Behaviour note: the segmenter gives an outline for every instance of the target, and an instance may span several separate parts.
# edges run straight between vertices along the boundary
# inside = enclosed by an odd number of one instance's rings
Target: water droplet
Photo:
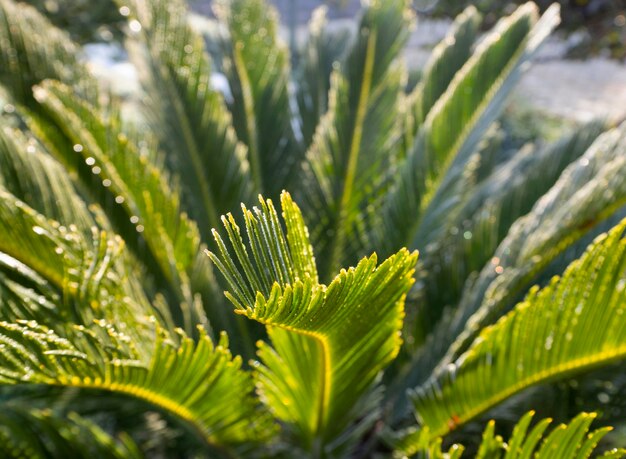
[[[573,334],[571,332],[567,332],[565,335],[565,340],[567,341],[571,341],[573,337]]]
[[[586,158],[582,158],[581,160],[580,158],[579,164],[584,167],[588,166],[589,164],[589,160]]]
[[[105,179],[102,181],[102,185],[105,187],[107,187],[111,186],[112,183],[111,180],[107,179]]]
[[[463,234],[464,239],[469,240],[472,238],[472,233],[469,231],[465,231]]]
[[[500,261],[500,258],[498,257],[493,257],[491,260],[492,265],[496,266],[499,265]]]
[[[4,108],[5,113],[14,113],[15,111],[15,106],[11,104],[6,104],[5,103]]]
[[[121,204],[124,203],[125,200],[123,196],[119,195],[115,197],[115,201],[117,204]]]
[[[131,20],[129,23],[129,28],[131,31],[132,32],[137,33],[141,31],[141,24],[136,20]]]
[[[193,46],[190,44],[186,44],[183,49],[185,53],[190,54],[193,52]]]
[[[552,348],[554,339],[552,335],[552,334],[548,336],[545,341],[545,348],[546,350],[550,350]]]
[[[93,166],[95,164],[96,160],[92,157],[88,157],[85,159],[85,163],[89,166]]]
[[[126,17],[130,15],[130,8],[127,6],[122,6],[119,8],[119,12],[122,16]]]
[[[504,270],[505,269],[501,266],[496,266],[495,268],[495,272],[498,274],[502,274]]]
[[[603,404],[606,404],[610,402],[610,397],[607,393],[601,392],[597,394],[597,397],[599,402]]]
[[[35,146],[31,145],[29,145],[26,150],[28,154],[33,154],[37,151],[36,150]]]
[[[144,227],[143,225],[137,225],[136,230],[139,233],[143,232],[145,228]]]
[[[574,312],[576,315],[580,315],[583,309],[584,305],[584,303],[582,302],[580,302],[575,309]]]
[[[83,146],[80,144],[76,144],[73,146],[73,150],[76,152],[82,152],[83,150]]]
[[[130,218],[130,222],[134,224],[137,224],[139,222],[139,218],[136,216],[131,216]]]
[[[64,250],[62,249],[64,248],[58,247],[55,248],[55,253],[59,255],[63,254]]]
[[[96,175],[100,174],[102,170],[101,169],[99,166],[96,166],[92,168],[92,173]]]
[[[44,229],[39,226],[33,226],[32,230],[36,233],[36,234],[41,235],[45,234],[46,232]]]

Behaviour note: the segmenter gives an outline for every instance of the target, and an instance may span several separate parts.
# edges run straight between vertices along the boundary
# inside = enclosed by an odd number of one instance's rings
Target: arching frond
[[[276,198],[281,190],[296,182],[296,177],[302,156],[304,152],[301,143],[294,132],[289,98],[290,60],[288,49],[278,36],[278,18],[275,8],[264,0],[220,0],[215,2],[215,13],[228,29],[228,36],[223,40],[224,58],[222,68],[229,82],[232,95],[230,106],[236,131],[239,139],[248,146],[248,157],[254,190]]]
[[[387,199],[380,215],[379,233],[376,237],[376,245],[385,253],[391,253],[396,247],[420,245],[414,239],[422,218],[430,209],[437,209],[446,196],[449,184],[454,183],[478,141],[498,114],[508,94],[519,76],[524,63],[528,61],[541,43],[558,22],[558,6],[547,11],[541,20],[537,21],[537,8],[533,3],[522,5],[512,16],[503,19],[480,43],[471,57],[456,74],[446,90],[429,112],[419,131],[415,144],[400,169],[391,193]]]
[[[55,457],[69,457],[85,459],[96,457],[104,457],[118,459],[139,459],[143,457],[138,447],[130,437],[124,436],[118,439],[111,436],[95,424],[76,414],[70,414],[66,420],[56,417],[52,412],[45,410],[28,410],[12,406],[3,406],[0,415],[0,455],[7,459],[21,459],[25,458],[40,459]]]
[[[157,134],[167,154],[167,163],[184,179],[181,184],[186,206],[204,234],[206,241],[210,239],[209,228],[218,226],[220,215],[236,208],[240,202],[249,202],[252,196],[250,177],[244,146],[237,141],[231,118],[220,93],[212,87],[211,62],[205,50],[202,37],[194,32],[188,23],[187,11],[183,2],[178,0],[172,1],[120,0],[120,4],[131,7],[131,20],[140,20],[141,31],[130,36],[130,40],[138,40],[142,47],[131,54],[134,62],[138,65],[143,85],[147,93],[145,104],[147,108],[152,130]]]
[[[457,17],[446,36],[433,50],[423,72],[423,77],[408,97],[410,125],[405,134],[412,144],[419,128],[434,105],[446,91],[450,83],[471,55],[472,47],[476,39],[477,31],[480,21],[480,16],[475,7],[470,6]]]
[[[266,325],[273,347],[260,343],[259,354],[265,366],[258,367],[256,378],[262,398],[279,419],[295,425],[306,448],[316,448],[320,451],[354,419],[354,406],[372,385],[377,375],[393,358],[399,350],[404,297],[412,282],[411,276],[417,255],[402,250],[378,266],[376,256],[363,259],[356,268],[344,270],[327,286],[319,283],[307,232],[300,212],[285,191],[281,197],[286,236],[271,201],[261,200],[261,209],[243,210],[249,242],[245,244],[233,217],[223,218],[231,246],[230,251],[220,236],[215,233],[221,255],[209,254],[227,279],[231,287],[227,295],[236,307],[235,311]]]
[[[133,325],[124,332],[139,339],[148,324],[145,317],[155,312],[140,291],[134,292],[126,277],[123,266],[121,266],[123,242],[118,237],[110,237],[106,233],[95,230],[90,240],[72,227],[64,227],[57,222],[47,219],[0,187],[0,254],[4,254],[2,265],[8,264],[22,276],[41,286],[39,290],[49,294],[37,300],[39,306],[28,313],[35,314],[37,311],[46,314],[46,309],[51,309],[60,319],[80,324],[90,324],[95,319],[120,320],[126,317],[133,317]],[[19,284],[7,287],[17,294],[20,290],[19,283],[12,275],[6,279]],[[0,310],[0,320],[13,317],[8,310]],[[49,324],[52,329],[62,324],[62,322]],[[28,301],[29,295],[25,295],[24,301]]]
[[[90,231],[95,222],[84,201],[76,191],[73,183],[67,171],[55,160],[46,153],[35,139],[29,138],[19,130],[6,127],[0,130],[0,186],[39,212],[67,226],[74,225],[87,235]]]
[[[76,172],[77,161],[69,141],[39,108],[33,93],[33,87],[46,79],[52,79],[62,81],[71,86],[75,95],[95,103],[97,102],[97,81],[91,77],[86,66],[79,59],[80,47],[72,41],[67,33],[57,28],[45,17],[34,8],[25,3],[12,0],[1,0],[0,5],[0,83],[7,89],[6,94],[16,113],[26,121],[29,127],[41,140],[46,139],[46,148],[72,173]]]
[[[626,168],[626,123],[599,136],[584,155],[565,169],[555,184],[533,207],[527,215],[516,221],[494,254],[497,264],[490,263],[485,266],[472,286],[465,292],[457,309],[449,336],[458,337],[448,352],[441,366],[445,365],[463,351],[482,327],[496,320],[504,308],[529,287],[536,275],[567,248],[626,203],[626,183],[623,179]]]
[[[464,423],[508,397],[534,385],[570,374],[626,358],[626,324],[624,313],[626,305],[626,292],[624,285],[626,258],[625,220],[610,232],[599,237],[581,258],[570,265],[561,279],[555,278],[550,285],[542,289],[533,288],[524,301],[494,325],[484,329],[466,352],[416,390],[414,402],[418,417],[437,435],[444,434],[456,425]]]
[[[34,384],[103,390],[138,398],[150,403],[187,423],[202,438],[210,444],[227,445],[266,438],[272,431],[269,417],[258,410],[252,394],[253,384],[251,375],[241,370],[241,358],[231,356],[226,335],[222,335],[217,347],[200,327],[200,338],[195,342],[180,332],[179,344],[174,344],[166,333],[158,328],[142,338],[153,343],[149,353],[138,352],[134,341],[117,331],[117,324],[100,321],[89,327],[69,325],[64,337],[33,321],[18,323],[0,322],[0,340],[4,345],[0,352],[0,384]]]
[[[345,57],[346,53],[350,47],[352,37],[350,28],[329,28],[327,17],[327,7],[323,5],[314,11],[309,25],[307,41],[299,57],[298,66],[295,71],[297,79],[296,96],[299,110],[303,140],[305,147],[310,146],[321,117],[327,112],[331,80],[330,77],[333,71]]]
[[[538,459],[587,459],[596,449],[598,444],[612,428],[606,427],[590,431],[590,427],[597,415],[593,413],[581,413],[567,424],[560,424],[546,434],[546,430],[553,421],[549,418],[543,419],[530,428],[535,412],[529,412],[521,418],[515,427],[508,441],[504,441],[502,437],[496,434],[494,420],[488,423],[483,433],[482,440],[474,457],[478,459],[493,459],[497,458],[512,459],[528,459],[532,457]],[[447,456],[441,451],[441,438],[433,440],[428,428],[408,430],[397,442],[394,456],[398,458],[417,457],[427,457],[436,459],[464,457],[462,445],[453,445]],[[609,457],[619,458],[626,456],[626,450],[616,449],[605,453]]]
[[[36,95],[38,100],[74,144],[75,155],[81,156],[97,178],[95,195],[100,197],[102,207],[121,211],[123,217],[115,222],[126,241],[143,256],[153,257],[159,269],[154,273],[168,282],[178,301],[187,305],[181,307],[182,322],[190,333],[193,329],[190,315],[204,312],[193,310],[194,302],[189,277],[195,275],[194,270],[199,267],[205,269],[204,279],[212,279],[207,264],[199,264],[197,260],[201,251],[200,236],[196,224],[181,212],[178,193],[170,187],[168,176],[161,169],[157,168],[133,141],[122,132],[120,116],[112,112],[109,116],[101,114],[86,102],[74,97],[70,88],[59,83],[48,82],[37,88]],[[145,241],[146,253],[141,252],[142,244],[138,241]]]
[[[6,87],[14,101],[22,105],[30,106],[34,104],[32,87],[46,79],[57,79],[75,85],[75,91],[80,91],[82,85],[91,85],[86,68],[78,60],[79,49],[71,40],[68,34],[55,27],[34,8],[24,3],[10,0],[0,0],[0,83]]]
[[[592,122],[566,135],[554,143],[542,148],[524,148],[516,153],[511,159],[498,167],[466,197],[459,197],[461,204],[456,212],[446,205],[441,210],[445,220],[437,225],[421,225],[432,227],[429,234],[424,234],[421,238],[425,243],[423,252],[423,280],[420,284],[420,292],[429,306],[425,312],[424,324],[431,328],[442,312],[441,308],[458,304],[466,281],[471,274],[479,271],[489,262],[493,267],[502,266],[493,254],[516,220],[530,211],[538,199],[554,185],[566,167],[584,154],[595,140],[607,127],[604,123]]]
[[[403,70],[392,65],[407,40],[410,14],[405,0],[373,1],[363,13],[355,41],[340,68],[332,74],[329,101],[329,109],[322,119],[307,155],[306,166],[307,180],[310,184],[302,194],[302,200],[306,205],[306,215],[312,229],[312,237],[319,254],[321,275],[324,280],[332,278],[344,263],[353,263],[363,254],[362,239],[365,232],[362,227],[367,213],[375,211],[381,186],[386,178],[380,171],[390,168],[396,156],[400,131],[397,121],[398,107],[403,87]]]

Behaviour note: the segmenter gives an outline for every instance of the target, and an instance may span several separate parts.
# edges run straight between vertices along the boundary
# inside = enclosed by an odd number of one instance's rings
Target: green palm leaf
[[[33,86],[48,78],[63,81],[72,86],[76,95],[95,104],[97,100],[97,82],[89,73],[87,68],[79,59],[80,48],[70,38],[68,34],[54,26],[35,9],[23,3],[17,3],[12,0],[1,0],[0,5],[0,83],[7,89],[8,103],[17,105],[17,112],[27,123],[29,127],[42,140],[46,139],[45,146],[72,174],[81,171],[81,165],[72,149],[73,144],[65,137],[48,117],[39,109],[33,93]]]
[[[528,61],[541,43],[558,22],[558,7],[551,8],[538,22],[535,4],[529,3],[522,6],[511,16],[502,20],[495,28],[478,46],[472,56],[455,75],[448,88],[431,109],[421,127],[414,145],[400,169],[391,192],[382,209],[379,224],[374,226],[381,230],[375,237],[376,244],[384,254],[393,251],[395,247],[421,245],[414,239],[422,221],[428,221],[430,212],[436,211],[445,199],[451,186],[457,179],[476,144],[499,112],[508,94],[519,76],[524,63]]]
[[[36,140],[28,137],[19,130],[8,128],[0,129],[0,186],[39,212],[67,226],[74,225],[86,234],[90,233],[95,222],[85,203],[77,192],[67,171],[55,160],[47,154]]]
[[[448,205],[442,208],[442,222],[439,218],[439,225],[423,225],[423,235],[419,238],[425,242],[423,271],[424,282],[420,283],[425,300],[430,305],[452,306],[457,304],[463,292],[463,287],[471,274],[479,271],[489,262],[493,260],[494,253],[516,220],[530,211],[535,202],[555,184],[565,168],[585,153],[596,139],[607,127],[604,123],[591,122],[560,139],[555,143],[542,148],[525,148],[516,153],[510,160],[499,166],[462,201],[456,213]],[[424,323],[431,327],[439,318],[443,310],[432,307],[425,311]],[[429,232],[425,226],[431,227]]]
[[[318,283],[315,263],[301,214],[287,193],[282,193],[281,200],[286,229],[286,237],[271,201],[261,201],[261,208],[252,212],[244,208],[248,244],[244,245],[240,230],[231,216],[223,219],[232,248],[228,249],[221,237],[215,233],[221,256],[209,254],[232,286],[227,295],[239,313],[266,325],[273,345],[260,344],[259,355],[265,366],[258,367],[256,378],[262,398],[281,420],[294,424],[307,448],[316,448],[320,451],[355,418],[354,407],[371,386],[377,375],[399,351],[404,296],[412,282],[411,276],[417,256],[402,250],[378,266],[375,255],[364,259],[354,268],[343,270],[328,286]]]
[[[364,216],[375,209],[381,187],[387,177],[380,171],[389,169],[397,155],[400,130],[397,121],[404,73],[401,68],[393,68],[392,63],[398,56],[408,37],[407,28],[410,17],[405,0],[373,1],[364,12],[358,30],[358,37],[340,68],[332,75],[328,111],[321,120],[312,145],[307,153],[306,174],[309,185],[301,197],[306,207],[307,220],[311,222],[312,237],[320,256],[320,270],[323,279],[330,279],[344,263],[353,263],[363,254]]]
[[[120,238],[107,236],[106,232],[94,231],[90,240],[83,234],[44,217],[0,187],[0,254],[4,254],[2,265],[12,267],[23,277],[36,285],[48,295],[38,302],[40,312],[44,312],[46,301],[55,304],[51,308],[61,319],[85,325],[102,318],[113,321],[121,317],[135,317],[134,325],[125,332],[138,339],[149,325],[146,316],[155,312],[144,297],[142,291],[134,289],[123,264],[123,244]],[[1,310],[0,319],[5,320],[10,316],[6,310]],[[33,309],[29,314],[35,314],[38,309]],[[16,286],[10,287],[15,292]],[[23,299],[28,302],[28,295]]]
[[[589,432],[590,425],[596,417],[596,413],[581,413],[568,424],[561,424],[554,428],[549,434],[545,435],[546,430],[553,421],[548,418],[540,421],[530,428],[535,413],[531,411],[522,417],[514,428],[509,440],[505,442],[501,436],[495,434],[495,422],[491,421],[486,425],[475,459],[528,459],[532,457],[538,459],[587,459],[594,451],[602,439],[611,429],[606,427]],[[464,448],[460,445],[453,445],[446,455],[442,451],[440,438],[433,440],[427,427],[420,429],[413,428],[389,440],[395,448],[394,457],[400,458],[424,456],[437,459],[462,457]],[[626,450],[615,450],[606,453],[608,457],[624,457]]]
[[[58,223],[48,220],[0,188],[0,251],[22,263],[46,280],[57,294],[51,299],[60,318],[42,307],[29,313],[28,320],[0,323],[0,339],[4,346],[0,351],[0,379],[2,384],[35,384],[105,390],[137,397],[158,406],[188,423],[209,443],[236,443],[260,438],[270,432],[268,417],[258,412],[251,394],[253,383],[251,376],[240,369],[241,358],[232,359],[224,336],[216,347],[201,326],[197,328],[198,338],[196,343],[183,334],[173,335],[153,323],[152,314],[159,313],[133,289],[132,282],[124,273],[122,245],[119,238],[108,239],[104,233],[94,235],[94,247],[90,247],[81,234],[62,227]],[[8,315],[3,311],[2,320]]]
[[[64,337],[33,321],[18,323],[0,322],[0,340],[4,345],[0,353],[0,385],[32,384],[104,390],[141,399],[172,414],[189,425],[203,439],[210,444],[223,445],[259,440],[268,436],[272,431],[269,417],[258,411],[252,395],[253,383],[250,374],[241,370],[241,358],[231,358],[226,335],[222,336],[216,347],[203,330],[199,328],[200,338],[195,342],[180,332],[176,345],[163,330],[158,328],[149,335],[143,335],[142,340],[151,342],[153,346],[149,353],[139,352],[131,340],[106,321],[99,321],[91,327],[69,326]]]
[[[599,237],[579,260],[571,264],[561,279],[556,278],[544,289],[533,288],[524,301],[494,325],[484,329],[466,352],[416,391],[414,398],[415,409],[423,423],[431,429],[434,435],[446,434],[454,425],[464,423],[508,397],[533,385],[622,359],[626,356],[626,341],[624,317],[625,293],[623,286],[624,269],[626,265],[626,239],[622,239],[626,223],[625,220],[610,232]]]
[[[178,193],[170,187],[168,176],[154,164],[154,160],[143,152],[121,129],[121,121],[118,114],[100,115],[97,110],[86,102],[74,97],[70,88],[59,83],[47,82],[36,90],[38,100],[74,144],[75,154],[82,157],[97,179],[97,187],[103,207],[115,210],[121,210],[122,218],[115,221],[129,246],[139,251],[140,255],[152,256],[158,265],[157,278],[164,278],[176,295],[175,299],[182,303],[179,322],[183,324],[189,333],[193,332],[192,320],[193,314],[202,316],[204,312],[196,308],[190,284],[190,277],[201,276],[206,279],[205,288],[211,286],[210,267],[200,259],[200,236],[196,224],[181,212]],[[147,249],[142,255],[140,240],[145,241]],[[193,272],[199,269],[200,273]]]
[[[312,142],[321,117],[328,111],[328,100],[333,69],[343,60],[351,42],[350,30],[346,29],[334,30],[328,26],[326,5],[314,10],[309,26],[307,41],[298,62],[297,73],[297,99],[301,121],[301,126],[304,143],[308,148]]]
[[[216,15],[227,27],[229,37],[223,41],[224,53],[223,70],[229,82],[233,100],[230,105],[235,129],[240,140],[247,145],[250,170],[255,191],[275,198],[294,181],[304,149],[294,133],[289,97],[290,59],[288,50],[278,37],[278,18],[274,7],[263,0],[221,0],[216,2]]]
[[[419,128],[435,104],[445,92],[456,74],[470,57],[480,21],[480,16],[475,7],[471,6],[456,18],[445,38],[435,47],[424,69],[421,80],[409,96],[407,102],[410,108],[408,113],[410,125],[405,134],[412,144]]]
[[[138,459],[143,457],[134,441],[126,436],[116,439],[88,420],[74,413],[70,414],[67,419],[58,418],[48,410],[26,410],[12,406],[3,406],[0,416],[0,454],[7,459],[19,459],[24,458],[41,459],[53,457],[65,457],[82,458],[105,457],[117,459]]]
[[[566,168],[552,188],[534,206],[531,212],[516,222],[498,248],[493,259],[497,264],[490,263],[485,266],[472,286],[465,292],[456,312],[449,336],[458,336],[442,366],[465,349],[478,330],[499,317],[506,306],[511,304],[515,297],[529,287],[536,275],[543,270],[560,254],[626,203],[626,182],[622,179],[626,168],[626,157],[623,153],[626,148],[626,124],[609,131],[598,137],[584,155]]]
[[[15,102],[32,108],[34,103],[32,87],[45,79],[59,79],[74,85],[77,92],[84,86],[92,88],[96,85],[88,76],[87,70],[78,60],[78,47],[71,40],[67,34],[54,26],[34,8],[24,3],[17,3],[10,0],[0,0],[0,83],[7,88]],[[45,31],[46,40],[41,39]]]
[[[145,90],[148,95],[146,103],[152,131],[158,133],[161,143],[166,151],[168,163],[185,180],[181,183],[186,206],[209,241],[209,228],[218,226],[220,215],[251,199],[250,171],[245,155],[245,147],[238,143],[229,113],[220,94],[211,87],[211,66],[202,37],[194,32],[188,24],[186,6],[180,1],[153,1],[135,0],[130,2],[133,20],[138,19],[141,24],[140,43],[144,47],[131,54],[139,68]],[[137,39],[137,34],[132,34],[130,39]]]

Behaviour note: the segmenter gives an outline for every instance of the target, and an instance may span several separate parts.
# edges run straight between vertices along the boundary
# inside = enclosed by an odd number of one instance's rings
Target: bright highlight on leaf
[[[233,216],[223,218],[230,244],[230,249],[216,231],[215,236],[221,255],[208,254],[227,279],[231,287],[227,295],[236,307],[236,312],[266,325],[273,347],[259,343],[259,354],[264,365],[257,369],[256,378],[261,397],[281,420],[295,424],[305,443],[311,447],[315,441],[325,444],[343,431],[355,416],[354,410],[359,400],[372,386],[378,374],[395,356],[399,350],[404,298],[413,281],[412,276],[417,256],[403,249],[379,265],[375,255],[364,259],[354,268],[342,270],[328,286],[318,283],[313,255],[300,212],[287,192],[282,192],[281,201],[286,231],[285,235],[272,201],[260,199],[261,208],[243,208],[247,238],[245,243]]]

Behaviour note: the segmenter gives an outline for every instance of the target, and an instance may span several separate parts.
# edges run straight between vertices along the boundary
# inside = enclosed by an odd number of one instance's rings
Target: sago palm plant
[[[78,47],[31,8],[10,0],[0,0],[0,80],[3,106],[0,151],[0,449],[3,457],[459,457],[464,452],[484,458],[586,458],[595,451],[607,457],[623,457],[618,434],[598,446],[612,424],[623,425],[626,345],[626,219],[626,127],[591,122],[551,145],[530,144],[511,152],[496,124],[509,92],[543,40],[558,22],[558,10],[552,7],[539,19],[534,4],[525,4],[484,36],[478,36],[479,16],[472,7],[462,13],[412,85],[401,55],[413,20],[406,0],[372,0],[364,8],[355,31],[329,29],[322,9],[315,14],[300,54],[292,56],[278,37],[276,12],[262,0],[215,1],[218,26],[209,46],[189,24],[186,9],[179,0],[119,0],[120,13],[128,19],[127,47],[143,81],[141,121],[132,123],[122,116],[121,103],[92,77]],[[212,84],[213,68],[227,77],[228,91],[218,92]],[[549,416],[572,422],[548,430]],[[598,413],[602,426],[590,427]]]

